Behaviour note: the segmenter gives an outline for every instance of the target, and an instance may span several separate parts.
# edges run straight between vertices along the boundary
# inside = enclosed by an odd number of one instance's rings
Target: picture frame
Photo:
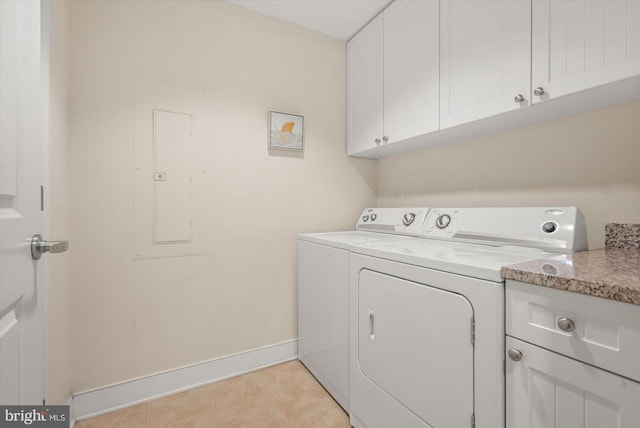
[[[304,151],[304,116],[274,111],[269,111],[269,141],[268,148],[271,149],[295,151],[300,152]]]

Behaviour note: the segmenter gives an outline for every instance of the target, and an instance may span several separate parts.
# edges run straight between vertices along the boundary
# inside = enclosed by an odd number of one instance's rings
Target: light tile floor
[[[76,423],[75,428],[157,428],[161,427],[180,428],[200,427],[215,428],[277,428],[281,427],[302,428],[350,428],[349,417],[299,361],[292,361],[159,399]]]

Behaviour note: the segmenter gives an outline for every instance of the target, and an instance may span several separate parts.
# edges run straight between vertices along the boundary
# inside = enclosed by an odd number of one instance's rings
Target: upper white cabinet
[[[532,87],[535,92],[532,98],[533,103],[555,98],[619,80],[640,75],[640,0],[593,0],[585,1],[563,0],[533,0],[532,11],[533,17]]]
[[[348,44],[348,59],[347,82],[348,87],[347,106],[348,123],[347,144],[347,154],[352,155],[373,148],[380,144],[383,132],[383,53],[382,49],[383,39],[383,15],[379,15],[353,38]]]
[[[530,100],[531,40],[531,0],[506,0],[500,1],[478,0],[442,0],[441,6],[440,122],[441,130],[526,106]]]
[[[438,66],[439,46],[439,5],[437,1],[418,1],[404,0],[393,3],[384,12],[384,134],[388,139],[388,144],[438,130],[439,126],[439,88],[438,84],[439,72]]]
[[[439,68],[439,2],[434,0],[422,1],[401,0],[395,2],[369,24],[348,43],[348,126],[347,149],[348,154],[366,155],[366,151],[431,132],[439,130],[439,86],[438,82]]]
[[[347,151],[349,155],[378,158],[408,150],[522,126],[640,99],[640,0],[396,0],[348,43],[348,124]]]

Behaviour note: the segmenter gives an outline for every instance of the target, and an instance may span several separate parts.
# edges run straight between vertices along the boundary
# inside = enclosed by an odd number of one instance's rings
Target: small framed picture
[[[269,149],[277,149],[299,151],[304,151],[304,117],[275,111],[271,111],[269,115]]]

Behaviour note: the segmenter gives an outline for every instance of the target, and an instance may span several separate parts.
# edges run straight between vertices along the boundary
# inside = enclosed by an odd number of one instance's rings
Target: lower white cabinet
[[[623,377],[507,336],[506,343],[506,351],[520,356],[520,361],[515,361],[508,355],[506,359],[506,428],[637,428],[640,423],[640,384]]]
[[[506,400],[506,428],[640,428],[640,373],[637,356],[640,349],[640,306],[514,281],[507,281],[505,297],[506,340],[505,344]]]

